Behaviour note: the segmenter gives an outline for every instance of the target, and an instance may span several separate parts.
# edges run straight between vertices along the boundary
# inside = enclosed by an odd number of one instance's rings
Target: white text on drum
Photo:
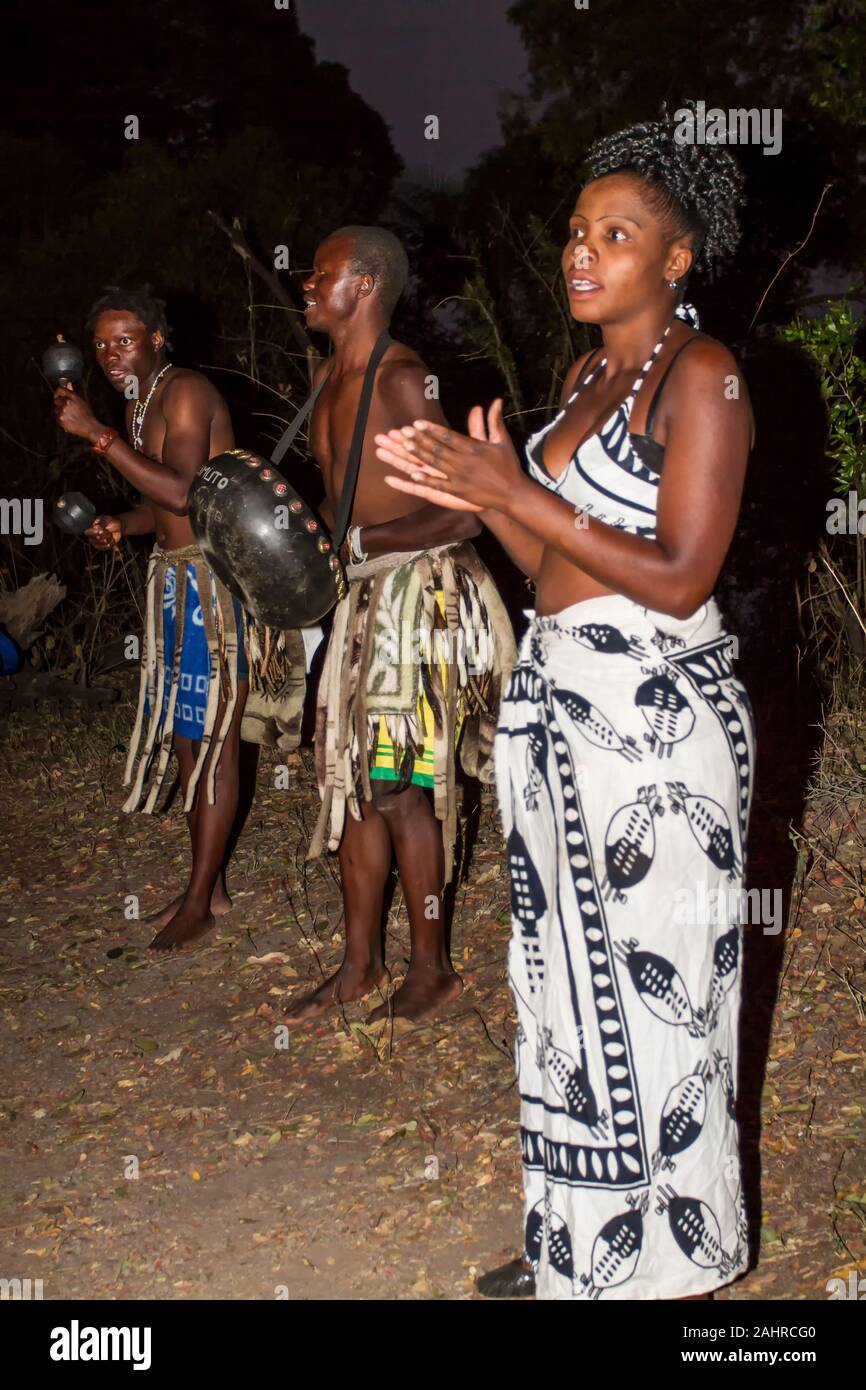
[[[209,483],[215,483],[218,488],[222,489],[228,485],[229,478],[218,470],[208,465],[203,465],[199,471],[204,480]]]

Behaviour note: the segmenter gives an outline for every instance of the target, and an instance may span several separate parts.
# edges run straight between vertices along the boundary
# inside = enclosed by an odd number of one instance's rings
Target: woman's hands
[[[507,513],[514,504],[524,478],[516,452],[503,423],[503,401],[497,397],[485,416],[481,406],[473,407],[468,418],[469,436],[425,420],[375,436],[377,457],[401,471],[404,477],[386,476],[386,482],[394,488],[450,509],[477,512],[492,510]]]

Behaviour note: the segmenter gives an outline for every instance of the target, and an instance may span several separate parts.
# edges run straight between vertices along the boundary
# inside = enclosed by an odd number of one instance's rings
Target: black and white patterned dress
[[[741,897],[754,762],[754,726],[748,696],[732,670],[731,643],[713,599],[684,620],[648,610],[618,594],[583,600],[552,617],[536,617],[526,633],[501,713],[496,743],[497,786],[511,876],[513,927],[508,966],[518,1014],[517,1057],[525,1199],[525,1249],[535,1266],[539,1298],[671,1299],[713,1291],[747,1268],[747,1234],[734,1106],[742,949]],[[661,341],[625,401],[601,432],[582,444],[555,489],[577,506],[593,501],[598,518],[645,535],[658,485],[630,446],[627,426],[634,395],[659,350]],[[531,454],[539,435],[530,440],[530,468],[551,487]],[[613,499],[606,512],[595,482]]]

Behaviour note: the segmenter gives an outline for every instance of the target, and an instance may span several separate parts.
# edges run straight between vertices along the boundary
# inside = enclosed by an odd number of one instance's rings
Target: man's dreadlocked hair
[[[144,325],[149,333],[160,330],[166,340],[166,347],[170,348],[169,336],[170,330],[167,320],[165,301],[152,295],[150,285],[144,285],[137,288],[127,289],[117,286],[106,286],[106,293],[94,303],[88,314],[85,327],[88,333],[92,332],[96,321],[101,314],[107,312],[127,311],[133,313]]]
[[[735,158],[722,144],[677,143],[673,135],[679,124],[669,117],[663,104],[661,120],[636,124],[594,142],[587,155],[586,166],[590,181],[615,172],[635,172],[648,184],[647,201],[652,211],[668,222],[672,238],[691,235],[694,255],[693,267],[699,271],[711,271],[734,254],[741,234],[737,210],[745,201],[743,194],[744,176]],[[679,109],[690,110],[694,122],[694,102],[688,101]]]

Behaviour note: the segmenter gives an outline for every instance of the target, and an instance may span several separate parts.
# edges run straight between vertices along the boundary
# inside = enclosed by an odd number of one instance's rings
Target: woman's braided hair
[[[744,176],[735,158],[723,144],[678,143],[673,134],[686,123],[673,120],[663,106],[659,121],[635,124],[619,132],[600,138],[590,148],[585,162],[589,181],[616,172],[634,172],[648,184],[646,199],[652,211],[667,222],[673,239],[691,234],[695,269],[709,273],[735,253],[741,232],[737,210],[745,201],[743,194]],[[694,103],[686,101],[680,111],[692,110]]]

